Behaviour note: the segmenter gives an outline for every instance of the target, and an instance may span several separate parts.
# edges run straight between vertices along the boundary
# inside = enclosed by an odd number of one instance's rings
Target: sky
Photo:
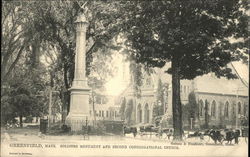
[[[110,95],[114,95],[116,96],[120,94],[128,85],[129,81],[128,67],[128,63],[126,62],[125,64],[124,59],[124,57],[119,53],[117,53],[115,58],[116,58],[114,62],[115,66],[117,66],[117,72],[112,79],[108,81],[105,85],[106,91],[107,89],[106,94]],[[125,76],[123,75],[126,74]]]

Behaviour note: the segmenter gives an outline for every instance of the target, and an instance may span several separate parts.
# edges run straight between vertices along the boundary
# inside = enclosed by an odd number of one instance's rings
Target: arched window
[[[204,104],[202,100],[200,100],[199,103],[199,116],[203,116],[204,108]]]
[[[229,103],[228,100],[225,104],[224,112],[224,116],[228,118],[229,116]]]
[[[238,102],[238,114],[241,114],[242,112],[241,108],[241,104],[242,103]]]
[[[212,102],[211,111],[211,115],[212,117],[216,117],[216,102],[214,101]]]

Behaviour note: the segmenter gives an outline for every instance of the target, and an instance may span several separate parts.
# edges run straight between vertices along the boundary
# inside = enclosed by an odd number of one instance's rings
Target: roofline
[[[197,91],[194,93],[203,94],[209,94],[214,95],[227,96],[235,96],[235,97],[238,95],[235,94],[228,94],[218,93],[204,92]],[[239,97],[243,97],[247,98],[249,96],[245,95],[239,95],[237,96]]]

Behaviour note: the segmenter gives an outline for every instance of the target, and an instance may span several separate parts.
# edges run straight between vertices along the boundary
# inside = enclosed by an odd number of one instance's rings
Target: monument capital
[[[78,23],[83,23],[88,24],[88,23],[87,19],[84,13],[80,13],[77,17],[76,22],[75,20],[76,25]]]

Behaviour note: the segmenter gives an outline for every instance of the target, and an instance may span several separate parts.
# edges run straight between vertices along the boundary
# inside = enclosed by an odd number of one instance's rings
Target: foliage
[[[3,1],[2,20],[2,31],[1,52],[1,91],[2,91],[3,86],[8,86],[8,82],[12,74],[15,70],[16,66],[23,58],[32,45],[37,41],[38,37],[37,33],[34,31],[34,27],[32,22],[34,17],[30,12],[34,9],[30,5],[26,6],[22,5],[21,1],[17,1],[13,2],[9,1]],[[1,95],[5,94],[1,92]]]
[[[182,117],[183,121],[187,121],[190,126],[191,124],[191,117],[192,119],[192,124],[194,125],[195,120],[197,119],[199,115],[198,114],[198,102],[197,104],[195,93],[192,91],[193,92],[189,93],[188,98],[188,103],[185,105],[183,105],[182,112],[183,113]]]
[[[29,64],[29,59],[27,56],[25,63],[26,64],[18,65],[18,68],[14,71],[13,75],[8,81],[8,88],[6,88],[6,95],[1,98],[1,110],[3,121],[2,125],[8,122],[13,120],[13,118],[18,117],[21,119],[23,117],[39,117],[43,114],[45,114],[47,110],[46,107],[47,107],[46,102],[42,99],[40,91],[42,91],[45,89],[46,81],[47,81],[45,77],[44,76],[44,70],[42,66],[37,66],[37,69],[33,69]],[[20,125],[22,126],[22,121],[20,121]]]
[[[188,104],[190,107],[189,109],[190,117],[191,118],[197,119],[195,118],[198,117],[198,104],[196,100],[196,97],[194,91],[193,91],[189,94],[188,99]]]
[[[154,105],[153,110],[153,117],[155,117],[163,115],[163,105]]]
[[[182,140],[182,119],[180,95],[180,79],[192,79],[197,76],[213,72],[219,77],[235,78],[235,74],[231,74],[232,70],[226,66],[230,61],[244,60],[248,58],[243,54],[248,54],[248,48],[246,42],[249,42],[248,33],[248,17],[246,14],[247,2],[238,0],[229,1],[223,0],[202,1],[180,0],[172,1],[168,0],[166,1],[134,1],[129,4],[127,9],[132,8],[130,16],[127,21],[126,37],[128,38],[127,46],[130,46],[134,51],[130,52],[133,59],[138,63],[142,63],[146,66],[151,67],[163,67],[167,61],[171,61],[172,66],[168,69],[168,73],[172,74],[173,107],[174,133],[175,139]],[[230,39],[240,39],[232,43]]]
[[[158,82],[157,90],[156,95],[156,103],[153,108],[153,117],[163,115],[164,113],[164,89],[161,79],[159,79]]]
[[[124,120],[125,120],[125,112],[126,104],[126,100],[127,99],[123,98],[121,104],[121,108],[120,106],[119,112],[121,116],[121,119]]]
[[[131,82],[132,80],[134,91],[134,96],[138,98],[140,98],[141,94],[142,78],[143,80],[142,71],[142,65],[140,64],[138,64],[132,61],[132,63],[131,61],[129,67],[131,74],[132,78]]]
[[[164,88],[162,82],[162,80],[160,79],[158,80],[157,93],[157,97],[156,95],[157,99],[157,102],[160,102],[161,105],[165,104],[164,103]]]
[[[128,125],[130,125],[132,123],[131,118],[132,118],[133,106],[133,100],[131,99],[127,102],[125,112],[125,119]]]
[[[81,11],[80,5],[86,2],[84,1],[39,1],[37,2],[33,2],[37,9],[34,13],[37,17],[34,23],[36,30],[41,36],[41,40],[58,52],[55,69],[62,71],[60,76],[63,80],[63,84],[61,84],[61,99],[63,99],[64,109],[66,111],[69,107],[69,93],[65,91],[70,88],[73,80],[74,74],[75,39],[75,21],[77,16]],[[93,89],[96,81],[99,87],[103,85],[107,78],[111,73],[114,67],[110,61],[112,58],[112,50],[118,50],[120,46],[116,46],[115,38],[119,31],[123,21],[121,17],[122,15],[119,11],[120,6],[118,2],[89,1],[87,1],[84,10],[87,17],[88,24],[86,34],[87,45],[86,56],[86,73],[89,77],[89,84]]]
[[[162,116],[155,116],[154,119],[154,123],[156,127],[160,125],[160,123],[162,120]]]

